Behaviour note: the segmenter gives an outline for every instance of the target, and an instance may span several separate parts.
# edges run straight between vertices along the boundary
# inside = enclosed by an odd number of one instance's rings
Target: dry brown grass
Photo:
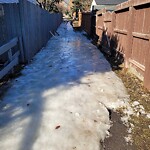
[[[116,74],[121,78],[126,88],[128,93],[130,96],[130,102],[132,105],[132,102],[137,101],[142,105],[147,113],[150,113],[150,92],[144,88],[142,81],[141,81],[136,77],[132,74],[124,70],[115,70]],[[134,125],[134,127],[132,131],[132,136],[134,145],[135,145],[137,150],[150,150],[150,129],[149,127],[150,123],[150,119],[148,118],[144,115],[141,114],[138,116],[133,115],[129,121]]]

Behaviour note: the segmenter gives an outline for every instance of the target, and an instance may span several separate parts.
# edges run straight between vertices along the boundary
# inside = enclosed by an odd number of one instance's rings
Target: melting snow
[[[0,150],[7,150],[69,150],[73,149],[84,150],[99,150],[103,148],[102,144],[105,137],[109,135],[108,131],[111,125],[109,118],[109,113],[107,109],[116,109],[123,106],[129,108],[127,113],[132,115],[132,111],[128,105],[129,98],[121,80],[117,77],[104,57],[95,46],[91,44],[89,40],[80,33],[74,32],[70,24],[62,24],[58,31],[60,36],[56,36],[50,39],[46,47],[41,50],[35,57],[31,64],[25,67],[25,68],[22,72],[22,76],[13,81],[12,86],[7,92],[0,105]],[[126,120],[128,119],[128,115],[127,116]]]

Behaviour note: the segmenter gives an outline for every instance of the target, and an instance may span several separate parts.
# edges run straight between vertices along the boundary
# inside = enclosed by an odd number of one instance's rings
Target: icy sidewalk
[[[57,32],[61,35],[51,38],[46,47],[38,53],[31,64],[25,67],[25,68],[22,72],[22,76],[13,81],[12,86],[8,91],[0,105],[0,150],[75,150],[73,149],[82,150],[98,150],[102,149],[102,143],[107,134],[110,127],[109,114],[107,108],[114,109],[124,105],[128,98],[121,80],[112,72],[108,63],[96,47],[79,32],[74,32],[69,23],[67,25],[63,23]]]

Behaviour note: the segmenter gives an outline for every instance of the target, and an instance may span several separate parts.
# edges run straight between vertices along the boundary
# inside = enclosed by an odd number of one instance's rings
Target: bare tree
[[[48,10],[50,12],[59,12],[59,10],[57,6],[57,4],[58,4],[64,0],[40,0],[42,1],[38,0],[36,1],[40,4],[38,5],[44,9]]]

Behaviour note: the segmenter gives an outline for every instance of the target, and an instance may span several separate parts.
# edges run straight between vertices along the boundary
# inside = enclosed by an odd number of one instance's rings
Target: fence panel
[[[103,13],[104,13],[107,11],[104,9],[100,11],[98,11],[96,15],[97,15],[96,20],[96,35],[98,35],[100,40],[102,39],[103,30],[104,28],[104,18]]]
[[[82,13],[82,24],[81,25],[83,30],[89,34],[87,35],[91,35],[91,30],[92,18],[92,14],[89,12],[85,13]]]
[[[150,4],[142,4],[144,5],[135,6],[134,8],[135,14],[133,27],[132,36],[132,43],[133,43],[131,48],[132,51],[130,61],[130,65],[134,68],[137,73],[138,71],[138,75],[147,85],[148,80],[147,82],[146,76],[150,76],[148,75],[146,75],[146,70],[150,73],[148,70],[150,70],[146,67],[147,65],[147,61],[149,54],[149,47],[150,39],[149,41],[150,35],[150,22],[149,18],[150,10]]]
[[[116,50],[120,52],[123,56],[124,55],[125,60],[127,56],[126,55],[126,54],[128,50],[128,37],[129,31],[128,33],[129,21],[129,12],[130,14],[129,9],[128,5],[125,9],[123,6],[123,8],[121,7],[115,12],[116,16],[114,30],[114,35],[116,43]]]
[[[25,0],[20,0],[19,3],[20,12],[22,20],[21,21],[22,31],[23,37],[23,41],[25,54],[25,58],[28,62],[45,44],[46,44],[51,35],[50,36],[50,31],[53,32],[57,29],[60,24],[62,20],[61,17],[63,16],[60,14],[51,14],[45,10],[44,10],[29,2]]]
[[[100,39],[103,39],[102,48],[104,47],[107,42],[107,48],[109,48],[111,53],[113,53],[114,49],[115,49],[124,56],[125,60],[124,65],[125,63],[125,67],[129,68],[130,67],[133,72],[134,73],[141,79],[144,81],[144,85],[149,89],[150,89],[150,76],[149,78],[150,70],[150,60],[148,56],[150,55],[150,21],[149,17],[150,11],[150,0],[131,0],[120,4],[116,6],[116,9],[112,14],[102,10],[97,12],[96,31],[96,32]],[[110,46],[109,46],[108,42],[109,40],[110,42]],[[105,38],[103,38],[104,36],[105,34]]]
[[[0,14],[2,11],[1,12],[2,8],[4,13],[3,17],[0,16],[0,25],[1,27],[5,27],[5,29],[3,28],[0,29],[0,34],[2,35],[0,40],[1,41],[0,46],[6,43],[10,40],[15,37],[19,37],[19,42],[22,47],[16,49],[21,49],[21,57],[21,62],[29,62],[32,58],[47,42],[50,37],[51,36],[50,31],[52,32],[56,31],[56,30],[62,21],[62,14],[51,14],[45,10],[40,8],[39,6],[33,4],[28,1],[24,0],[19,0],[19,3],[9,4],[1,4],[0,7]]]
[[[3,5],[0,4],[0,46],[2,46],[6,41],[6,33],[7,35],[6,30],[5,22],[4,18],[5,20],[4,14],[4,10]]]
[[[112,24],[113,26],[112,22],[113,24],[112,20],[112,16],[113,14],[112,13],[108,11],[109,12],[107,12],[103,15],[104,17],[104,28],[107,32],[107,36],[110,37],[112,35],[113,29],[113,28]]]
[[[2,30],[1,30],[0,34],[3,35],[3,40],[1,40],[1,45],[5,44],[7,42],[13,38],[17,36],[20,36],[20,32],[21,34],[19,27],[20,27],[19,14],[18,5],[14,3],[15,4],[5,4],[1,5],[1,6],[3,10],[3,22],[0,22],[0,26],[4,29]]]

